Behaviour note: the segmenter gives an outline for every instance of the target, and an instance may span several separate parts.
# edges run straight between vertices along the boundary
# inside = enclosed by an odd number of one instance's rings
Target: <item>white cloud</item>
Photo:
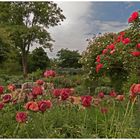
[[[105,21],[95,20],[93,23],[94,27],[93,30],[96,29],[98,29],[101,33],[110,32],[118,32],[126,28],[128,25],[127,23],[116,21]],[[92,26],[92,24],[91,24],[88,26]]]
[[[49,30],[51,34],[52,38],[54,38],[55,42],[54,44],[54,48],[53,52],[49,53],[50,56],[52,56],[56,54],[56,52],[62,48],[68,48],[74,50],[84,50],[85,46],[85,41],[86,39],[84,35],[85,34],[88,32],[88,24],[86,24],[86,18],[88,15],[91,9],[91,3],[89,2],[57,2],[59,7],[63,10],[63,13],[66,17],[66,19],[60,26],[54,27]]]
[[[53,57],[56,55],[57,51],[61,49],[62,48],[68,48],[72,50],[78,50],[81,52],[86,49],[87,45],[86,39],[92,37],[93,34],[99,32],[103,33],[106,32],[117,32],[127,27],[127,23],[118,22],[112,21],[101,21],[93,18],[95,17],[96,19],[96,15],[94,15],[94,4],[90,2],[56,2],[61,9],[63,10],[63,14],[66,16],[66,20],[59,26],[51,28],[49,30],[53,39],[55,40],[53,53],[48,51],[48,53],[49,57]],[[87,21],[88,16],[89,17],[93,17],[92,20],[93,21]]]

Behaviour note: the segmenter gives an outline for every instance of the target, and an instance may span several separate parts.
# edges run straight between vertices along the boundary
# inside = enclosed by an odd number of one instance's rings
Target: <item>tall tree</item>
[[[59,63],[58,65],[61,67],[66,68],[80,68],[81,66],[80,62],[79,64],[78,62],[81,57],[81,55],[77,52],[79,51],[73,51],[66,49],[61,49],[60,52],[59,50],[57,54]]]
[[[27,60],[30,48],[32,47],[34,43],[38,43],[41,47],[46,48],[46,47],[51,48],[52,46],[52,41],[53,41],[48,31],[47,31],[49,27],[52,27],[57,25],[62,21],[66,18],[65,17],[62,13],[62,10],[55,3],[51,2],[4,2],[0,3],[0,28],[6,28],[4,29],[10,31],[10,36],[14,43],[16,48],[18,48],[21,54],[22,58],[23,72],[25,77],[27,77]]]
[[[48,56],[47,55],[47,54],[42,47],[38,47],[40,48],[37,48],[34,50],[32,52],[29,56],[29,61],[28,66],[29,64],[29,69],[32,73],[32,71],[36,71],[38,69],[45,70],[46,68],[46,67],[50,66],[50,60]]]
[[[10,46],[12,46],[12,43],[10,39],[9,38],[9,33],[7,32],[2,28],[0,28],[0,64],[1,64],[7,59],[9,50],[10,50]]]

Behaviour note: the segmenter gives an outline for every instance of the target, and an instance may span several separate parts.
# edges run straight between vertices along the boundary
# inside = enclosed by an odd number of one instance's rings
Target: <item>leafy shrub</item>
[[[106,94],[107,96],[112,90],[112,88],[108,87],[98,87],[95,89],[95,93],[97,96],[99,92],[102,92]]]

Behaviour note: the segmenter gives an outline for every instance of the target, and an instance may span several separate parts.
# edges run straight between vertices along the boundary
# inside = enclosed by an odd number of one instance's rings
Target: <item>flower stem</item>
[[[18,129],[20,124],[18,123],[13,133],[13,138],[15,138],[18,131]]]
[[[86,126],[87,113],[87,109],[85,109],[84,120],[84,126]]]

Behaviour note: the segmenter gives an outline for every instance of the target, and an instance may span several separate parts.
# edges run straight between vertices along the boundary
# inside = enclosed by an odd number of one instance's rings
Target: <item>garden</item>
[[[115,33],[107,33],[96,36],[94,38],[90,39],[86,50],[81,55],[74,51],[62,49],[58,54],[60,60],[50,60],[46,57],[44,52],[40,49],[31,54],[28,47],[32,46],[32,41],[37,41],[42,45],[48,45],[50,49],[52,46],[47,44],[51,39],[49,34],[40,27],[38,23],[43,24],[45,27],[50,26],[55,26],[62,20],[66,18],[61,13],[62,11],[52,2],[47,2],[46,6],[43,2],[37,3],[33,2],[21,3],[16,2],[14,3],[6,3],[0,4],[0,9],[3,7],[3,11],[1,9],[0,12],[0,30],[4,32],[3,36],[0,36],[2,45],[6,48],[12,48],[10,52],[2,49],[3,55],[0,55],[0,66],[1,64],[0,76],[0,138],[140,138],[140,123],[139,119],[140,111],[140,30],[140,15],[139,11],[133,12],[128,19],[129,27],[121,32]],[[21,24],[21,16],[29,17],[28,12],[33,11],[36,17],[31,24],[26,27]],[[49,15],[42,10],[49,7],[49,8],[54,10],[52,15]],[[16,60],[18,69],[15,69],[13,63],[14,59]],[[9,13],[5,14],[4,11],[9,7]],[[10,64],[8,69],[5,65],[5,61]],[[4,18],[8,16],[9,20],[7,24]],[[9,59],[7,60],[4,56],[11,54]],[[16,13],[21,10],[23,15]],[[7,40],[9,34],[13,37]],[[22,71],[19,66],[23,67],[23,73]],[[47,19],[43,17],[51,16]],[[17,25],[21,28],[17,30]],[[17,62],[17,58],[19,58],[20,62]],[[43,61],[44,56],[47,60]],[[38,62],[32,60],[39,60],[39,64]],[[47,67],[46,62],[50,64]],[[14,14],[10,13],[14,10]],[[29,66],[29,74],[27,69]],[[40,18],[37,17],[41,14]],[[13,48],[15,44],[16,48]],[[70,69],[70,64],[72,65]]]

